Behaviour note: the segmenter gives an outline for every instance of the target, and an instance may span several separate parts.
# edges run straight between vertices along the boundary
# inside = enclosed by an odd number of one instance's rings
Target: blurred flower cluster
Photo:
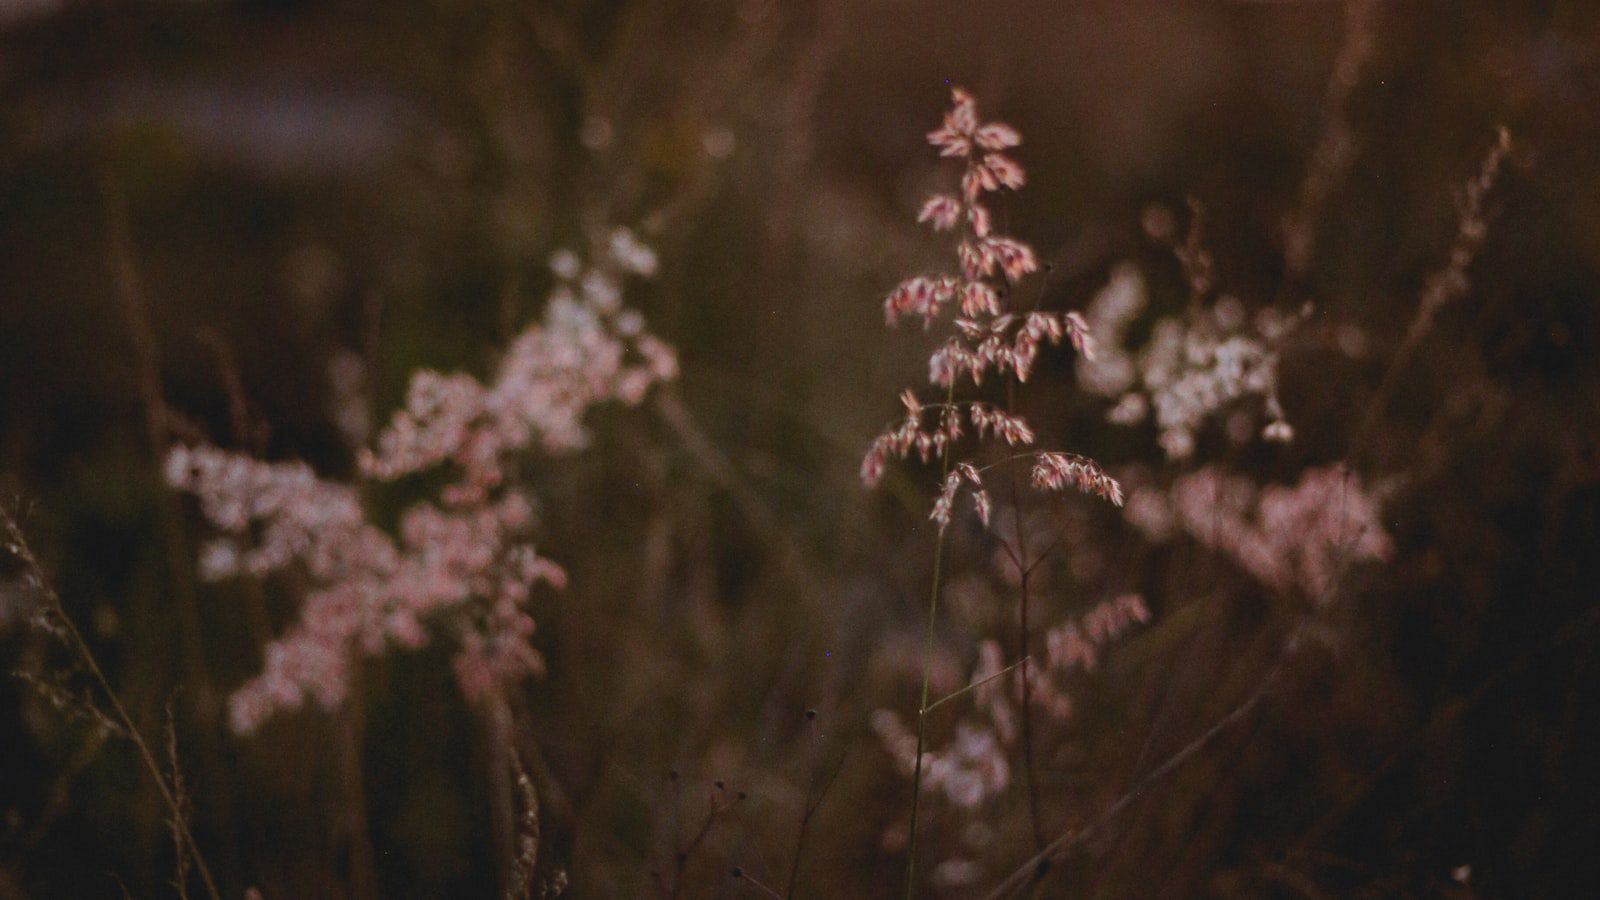
[[[1294,436],[1277,398],[1278,343],[1299,320],[1265,306],[1252,318],[1241,301],[1228,295],[1209,306],[1191,306],[1189,315],[1162,317],[1153,324],[1148,341],[1138,348],[1128,347],[1129,327],[1147,310],[1147,291],[1142,273],[1130,263],[1117,266],[1110,280],[1087,309],[1087,323],[1100,340],[1096,357],[1078,361],[1079,382],[1087,391],[1118,400],[1107,415],[1114,424],[1133,425],[1152,416],[1159,431],[1159,443],[1170,459],[1187,459],[1194,455],[1197,433],[1208,418],[1244,399],[1258,401],[1268,420],[1260,435],[1270,441],[1287,442]]]
[[[455,638],[457,683],[469,700],[481,697],[503,681],[541,672],[543,661],[530,642],[535,624],[527,609],[531,588],[542,583],[560,589],[567,579],[562,567],[538,554],[527,536],[535,523],[535,500],[508,476],[511,461],[535,449],[554,456],[582,448],[588,438],[583,419],[590,408],[609,401],[636,406],[654,385],[677,376],[673,350],[646,331],[642,315],[622,304],[625,278],[655,274],[656,255],[627,229],[617,229],[590,265],[572,251],[559,251],[550,261],[557,283],[541,318],[512,340],[486,383],[464,373],[415,372],[404,404],[358,461],[366,479],[392,480],[446,466],[454,477],[440,489],[438,502],[419,502],[401,513],[396,536],[373,524],[363,506],[360,486],[322,480],[303,462],[269,462],[206,445],[172,447],[165,465],[169,484],[198,498],[203,515],[222,533],[203,548],[200,567],[207,580],[264,575],[293,568],[308,584],[296,622],[266,649],[262,673],[235,692],[229,703],[234,730],[251,733],[269,716],[312,699],[329,708],[346,698],[358,656],[426,645],[434,621]]]
[[[1178,477],[1167,490],[1136,488],[1125,511],[1125,518],[1153,542],[1167,542],[1182,534],[1224,554],[1266,587],[1283,594],[1296,592],[1321,604],[1328,601],[1345,567],[1361,562],[1388,560],[1393,552],[1392,540],[1383,527],[1378,494],[1364,488],[1357,476],[1336,467],[1303,470],[1297,485],[1259,485],[1250,479],[1209,467]]]

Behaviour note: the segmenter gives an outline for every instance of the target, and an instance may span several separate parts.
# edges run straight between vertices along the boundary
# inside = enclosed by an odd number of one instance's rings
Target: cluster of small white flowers
[[[974,808],[1002,792],[1010,783],[1010,768],[1006,755],[993,730],[961,723],[951,743],[941,751],[924,750],[922,757],[922,779],[926,788],[943,792],[952,803],[964,808]],[[871,716],[871,723],[902,776],[913,777],[917,760],[916,735],[904,727],[896,713],[879,709]]]
[[[955,857],[942,861],[934,867],[929,877],[932,884],[940,889],[949,890],[966,887],[975,884],[983,872],[983,868],[975,860],[959,857]]]
[[[1286,443],[1294,435],[1277,400],[1277,342],[1296,321],[1266,307],[1250,322],[1241,302],[1228,296],[1186,318],[1166,317],[1155,323],[1149,342],[1136,352],[1124,346],[1129,325],[1144,311],[1148,299],[1142,275],[1129,264],[1115,268],[1110,281],[1089,306],[1087,324],[1100,339],[1100,351],[1093,360],[1080,360],[1078,369],[1080,385],[1103,396],[1120,398],[1107,417],[1116,424],[1135,424],[1153,413],[1161,445],[1171,459],[1191,457],[1197,433],[1208,417],[1237,400],[1252,397],[1260,399],[1269,421],[1261,433],[1264,439]]]
[[[1304,471],[1297,486],[1258,486],[1246,478],[1228,475],[1215,468],[1206,468],[1178,478],[1166,494],[1152,488],[1138,488],[1128,507],[1126,518],[1152,540],[1164,543],[1180,531],[1233,559],[1244,570],[1266,586],[1283,593],[1298,591],[1320,603],[1328,600],[1344,566],[1363,561],[1389,559],[1394,545],[1382,524],[1378,499],[1355,478],[1336,468],[1315,468]]]
[[[1106,286],[1099,291],[1086,309],[1085,316],[1087,326],[1097,339],[1094,359],[1081,358],[1076,361],[1078,385],[1092,393],[1106,397],[1117,397],[1128,391],[1137,381],[1136,359],[1124,346],[1128,328],[1148,307],[1147,282],[1135,264],[1124,262],[1113,268]]]
[[[172,448],[165,464],[168,483],[197,497],[205,517],[225,535],[208,543],[201,555],[201,574],[213,580],[243,575],[259,576],[297,564],[312,583],[293,627],[266,648],[263,670],[230,699],[231,724],[238,733],[250,733],[274,713],[299,707],[309,697],[328,707],[345,699],[357,654],[378,655],[391,645],[418,648],[430,639],[423,623],[454,611],[448,622],[460,635],[454,669],[463,694],[473,700],[505,681],[542,671],[542,660],[529,642],[535,626],[525,607],[534,584],[563,587],[566,573],[523,539],[533,522],[533,504],[523,491],[503,485],[506,458],[537,446],[554,453],[583,446],[586,408],[608,400],[638,404],[653,384],[676,376],[676,360],[670,348],[645,332],[639,314],[621,307],[621,277],[654,272],[656,258],[627,230],[613,233],[605,264],[586,269],[572,252],[558,253],[551,263],[561,281],[541,322],[524,331],[507,351],[490,386],[462,374],[417,373],[403,409],[378,438],[376,452],[362,454],[363,472],[376,478],[395,478],[448,462],[460,467],[461,479],[443,489],[440,504],[420,503],[402,512],[396,539],[370,522],[354,487],[321,480],[303,463],[270,463],[208,446]]]
[[[1095,346],[1084,318],[1076,312],[1012,311],[1007,307],[1006,288],[1039,267],[1030,246],[994,232],[991,213],[983,201],[985,194],[1023,186],[1023,169],[1002,151],[1021,144],[1020,134],[1005,124],[980,122],[973,97],[957,87],[942,126],[927,137],[942,155],[964,162],[958,195],[936,194],[925,202],[918,219],[940,231],[962,229],[957,251],[960,274],[917,276],[898,285],[884,302],[886,320],[892,325],[905,315],[920,316],[927,327],[948,307],[957,307],[953,331],[929,358],[930,381],[952,395],[962,377],[979,386],[987,372],[1027,382],[1043,346],[1067,342],[1084,356],[1093,356]],[[861,478],[870,487],[880,481],[889,461],[917,455],[925,462],[946,452],[962,435],[965,421],[980,439],[991,437],[1012,447],[1031,446],[1035,434],[1024,419],[982,402],[968,401],[924,405],[912,390],[901,394],[907,417],[875,438],[861,465]],[[1094,478],[1081,478],[1079,469],[1058,470],[1057,464],[1066,454],[1036,454],[1035,486],[1053,491],[1072,486],[1109,499],[1120,498],[1120,488],[1096,466]],[[930,518],[947,528],[957,494],[965,484],[972,491],[978,515],[987,526],[993,506],[977,468],[965,463],[948,472]]]
[[[517,335],[498,364],[493,380],[486,385],[468,375],[424,371],[414,374],[404,407],[378,437],[375,451],[361,455],[362,471],[375,478],[392,479],[451,461],[460,467],[463,478],[446,492],[446,503],[476,502],[503,481],[502,461],[536,443],[552,453],[581,448],[587,439],[583,416],[592,405],[614,400],[630,405],[640,403],[653,385],[677,377],[677,359],[670,347],[645,331],[643,317],[622,305],[622,280],[628,275],[651,275],[658,268],[654,254],[627,229],[617,229],[600,261],[586,268],[574,252],[563,250],[552,256],[551,267],[559,282],[547,303],[544,318]]]
[[[263,576],[300,560],[315,578],[330,579],[346,573],[391,567],[396,559],[392,543],[381,531],[368,525],[354,489],[318,479],[308,466],[301,463],[267,463],[209,446],[187,447],[174,446],[166,459],[166,478],[173,487],[196,495],[207,520],[227,534],[206,542],[200,554],[200,572],[206,580],[219,580],[242,575]],[[258,523],[260,532],[252,539],[249,532]]]

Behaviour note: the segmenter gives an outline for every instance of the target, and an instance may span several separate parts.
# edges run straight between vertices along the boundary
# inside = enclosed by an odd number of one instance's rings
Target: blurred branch
[[[780,568],[799,592],[809,600],[819,604],[827,601],[826,579],[815,567],[790,530],[763,499],[751,488],[742,473],[700,428],[675,392],[664,391],[659,394],[654,408],[706,474],[731,497],[740,512],[763,540],[774,549]]]
[[[99,173],[106,215],[108,261],[117,298],[121,305],[133,345],[137,386],[143,411],[147,446],[151,464],[158,469],[168,447],[174,418],[164,399],[158,343],[151,324],[150,309],[144,282],[138,266],[127,199],[108,164],[102,166]],[[179,499],[163,483],[159,501],[159,519],[169,578],[178,614],[178,642],[184,668],[200,699],[195,708],[203,724],[211,724],[212,683],[205,657],[202,621],[199,610],[190,553]],[[232,819],[222,760],[208,728],[201,728],[198,743],[202,782],[210,786],[217,820],[225,826]],[[225,859],[234,857],[232,842],[224,842]]]
[[[1177,770],[1234,726],[1246,720],[1271,691],[1284,668],[1282,659],[1249,696],[1205,731],[1145,776],[1087,825],[1065,832],[1020,866],[984,897],[992,900],[1015,895],[1046,873],[1053,864],[1059,862],[1073,849],[1118,817],[1160,780]]]
[[[1319,141],[1311,156],[1301,186],[1297,205],[1286,215],[1283,223],[1286,287],[1293,287],[1304,276],[1315,246],[1319,222],[1328,197],[1347,173],[1353,160],[1355,148],[1349,109],[1350,98],[1371,56],[1375,41],[1374,11],[1378,0],[1350,0],[1346,4],[1344,37],[1327,84],[1323,109],[1323,125]]]
[[[1388,367],[1351,442],[1351,455],[1371,433],[1387,406],[1388,399],[1399,384],[1399,377],[1424,337],[1430,332],[1436,316],[1443,308],[1465,296],[1471,287],[1467,272],[1475,260],[1487,236],[1485,201],[1498,182],[1502,168],[1511,150],[1511,139],[1508,129],[1501,127],[1476,176],[1467,182],[1463,195],[1457,234],[1450,248],[1445,265],[1428,278],[1419,301],[1418,309]]]

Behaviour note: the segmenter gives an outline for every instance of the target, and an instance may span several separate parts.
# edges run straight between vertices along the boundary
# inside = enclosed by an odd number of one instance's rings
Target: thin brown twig
[[[784,896],[771,887],[762,882],[739,867],[735,867],[732,871],[733,878],[747,882],[764,894],[777,900],[785,900]]]
[[[515,786],[522,810],[518,817],[517,848],[513,868],[514,879],[512,889],[507,891],[507,900],[531,900],[541,840],[539,816],[539,801],[536,789],[514,746],[509,753]]]
[[[732,808],[745,798],[745,794],[741,792],[733,800],[726,803],[719,802],[718,797],[725,792],[725,784],[719,780],[714,786],[714,790],[710,796],[710,805],[705,818],[695,834],[688,843],[675,851],[674,858],[674,876],[671,884],[667,891],[668,897],[675,898],[682,896],[686,869],[693,855],[706,840],[722,813]],[[659,879],[659,872],[651,874]]]
[[[337,711],[335,722],[338,762],[345,787],[342,798],[341,818],[348,842],[348,890],[353,900],[377,900],[377,882],[375,858],[369,821],[365,773],[365,711],[363,703],[363,668],[358,664],[350,667],[350,695]]]
[[[926,743],[926,714],[931,677],[932,659],[936,629],[938,601],[941,587],[941,577],[946,544],[946,528],[940,527],[937,535],[931,583],[927,626],[923,660],[922,684],[919,704],[917,740],[913,780],[913,794],[909,828],[905,892],[907,900],[912,900],[915,894],[915,875],[923,760]],[[942,463],[941,484],[948,478],[951,468],[950,444],[946,443],[941,456]],[[953,378],[947,390],[946,404],[953,401],[955,382]]]
[[[790,869],[787,888],[785,892],[785,900],[793,900],[798,886],[798,879],[802,856],[809,827],[814,815],[821,806],[829,791],[841,772],[848,756],[846,752],[817,792],[814,801],[808,794],[798,833],[795,851]]]
[[[1027,662],[1031,655],[1030,602],[1030,579],[1032,567],[1028,560],[1028,545],[1015,465],[1008,468],[1018,560],[1019,626],[1019,658],[1022,664],[1021,693],[1021,723],[1025,778],[1030,822],[1035,849],[1042,849],[1044,842],[1039,806],[1039,796],[1034,753],[1031,681]],[[1015,415],[1015,381],[1007,383],[1008,413]]]
[[[264,455],[267,441],[270,436],[270,427],[267,422],[253,415],[237,357],[221,333],[213,327],[203,326],[196,331],[196,339],[212,353],[215,358],[223,392],[228,404],[231,435],[235,443],[258,456]]]
[[[828,596],[826,579],[812,562],[796,535],[773,511],[768,503],[753,490],[740,470],[700,427],[675,391],[662,391],[657,394],[655,409],[683,446],[712,480],[730,496],[744,518],[774,550],[780,569],[801,596],[820,604]]]
[[[211,900],[220,900],[220,894],[198,845],[193,836],[184,812],[150,746],[144,738],[107,678],[75,622],[67,614],[59,596],[46,578],[19,525],[8,510],[0,508],[0,522],[4,528],[8,551],[23,564],[27,579],[35,590],[39,591],[48,609],[58,620],[71,650],[75,653],[107,700],[118,723],[135,746],[142,762],[152,778],[193,861],[194,865]]]
[[[188,805],[187,794],[181,771],[173,708],[170,698],[166,707],[165,731],[166,735],[166,746],[172,791],[180,809]],[[188,880],[190,856],[182,838],[177,815],[168,819],[175,851],[175,871],[174,884],[180,900],[188,900]]]
[[[134,249],[132,228],[126,199],[109,171],[102,172],[102,190],[106,207],[108,253],[115,295],[121,306],[131,342],[136,370],[136,386],[142,407],[147,450],[157,462],[166,454],[171,416],[163,394],[158,345],[150,320],[149,306]],[[190,556],[175,495],[164,493],[160,520],[169,571],[179,610],[181,651],[189,671],[202,688],[209,683],[201,640],[201,623],[191,575]]]
[[[167,451],[176,419],[165,400],[162,384],[160,348],[151,320],[151,305],[139,262],[128,199],[109,164],[98,172],[105,211],[106,247],[114,297],[121,307],[131,343],[137,391],[151,463],[159,466]],[[209,695],[213,681],[207,664],[204,631],[195,583],[191,548],[178,495],[169,490],[161,492],[158,503],[160,532],[171,594],[177,614],[177,646],[182,666],[197,696]],[[201,727],[196,734],[200,782],[211,786],[209,797],[213,820],[223,838],[220,849],[225,862],[236,863],[237,848],[230,836],[231,796],[226,787],[225,767],[211,727]],[[214,725],[211,706],[203,703],[194,708],[204,726]]]

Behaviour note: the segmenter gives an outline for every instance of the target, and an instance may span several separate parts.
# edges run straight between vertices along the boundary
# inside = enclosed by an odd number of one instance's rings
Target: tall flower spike
[[[986,376],[1028,381],[1043,347],[1067,343],[1082,356],[1092,356],[1094,346],[1088,322],[1080,313],[1009,309],[1007,287],[1039,269],[1034,251],[1026,243],[994,231],[994,218],[983,201],[987,194],[1016,189],[1026,183],[1022,166],[1001,152],[1020,145],[1020,133],[1006,124],[981,122],[973,96],[957,87],[941,126],[927,135],[941,156],[961,161],[960,194],[935,193],[922,205],[917,219],[938,231],[957,231],[958,274],[928,274],[908,278],[891,291],[884,303],[886,321],[893,326],[903,315],[919,318],[927,329],[949,308],[955,308],[953,327],[929,358],[929,380],[952,397],[963,379],[980,386]],[[879,482],[890,459],[915,456],[927,463],[962,437],[962,419],[970,423],[977,438],[1000,441],[1010,447],[1028,447],[1034,443],[1034,431],[1023,418],[980,401],[925,405],[909,390],[901,394],[907,417],[878,436],[862,462],[860,476],[869,487]],[[1090,460],[1068,454],[1036,454],[1034,485],[1044,491],[1073,487],[1121,505],[1121,486]],[[971,492],[979,519],[987,526],[994,506],[974,466],[962,462],[943,482],[931,516],[941,529],[949,525],[957,497],[963,488]]]
[[[947,751],[927,750],[925,730],[945,534],[963,486],[971,493],[978,522],[990,528],[995,510],[980,469],[968,458],[956,458],[951,450],[960,438],[963,417],[979,438],[1007,444],[1004,465],[1033,458],[1036,487],[1053,491],[1071,485],[1120,505],[1122,488],[1089,459],[1061,453],[1013,453],[1011,447],[1031,445],[1035,433],[1021,417],[976,400],[957,402],[957,389],[965,378],[978,386],[986,375],[1025,383],[1043,346],[1067,340],[1082,354],[1090,348],[1086,321],[1076,314],[1009,308],[1008,287],[1038,269],[1031,246],[994,230],[994,218],[983,203],[987,194],[1020,188],[1025,180],[1022,167],[1000,151],[1019,145],[1021,136],[1007,125],[981,122],[973,96],[957,87],[941,127],[928,134],[928,141],[945,157],[960,160],[960,195],[937,194],[924,203],[917,218],[939,231],[956,230],[958,274],[923,275],[905,281],[891,292],[883,307],[890,326],[902,315],[917,315],[929,329],[947,307],[958,307],[952,326],[929,358],[929,378],[944,391],[944,403],[923,405],[910,391],[901,395],[908,416],[876,437],[863,461],[860,474],[869,486],[879,481],[889,459],[917,453],[924,463],[939,455],[944,475],[930,517],[939,527],[922,676],[922,705],[915,738],[900,728],[892,713],[876,715],[874,725],[913,783],[905,896],[915,896],[918,805],[924,782],[941,788],[956,805],[973,808],[1005,788],[1009,775],[1001,745],[1008,731],[997,722],[998,731],[961,729]],[[928,411],[934,412],[933,423],[924,422]]]

